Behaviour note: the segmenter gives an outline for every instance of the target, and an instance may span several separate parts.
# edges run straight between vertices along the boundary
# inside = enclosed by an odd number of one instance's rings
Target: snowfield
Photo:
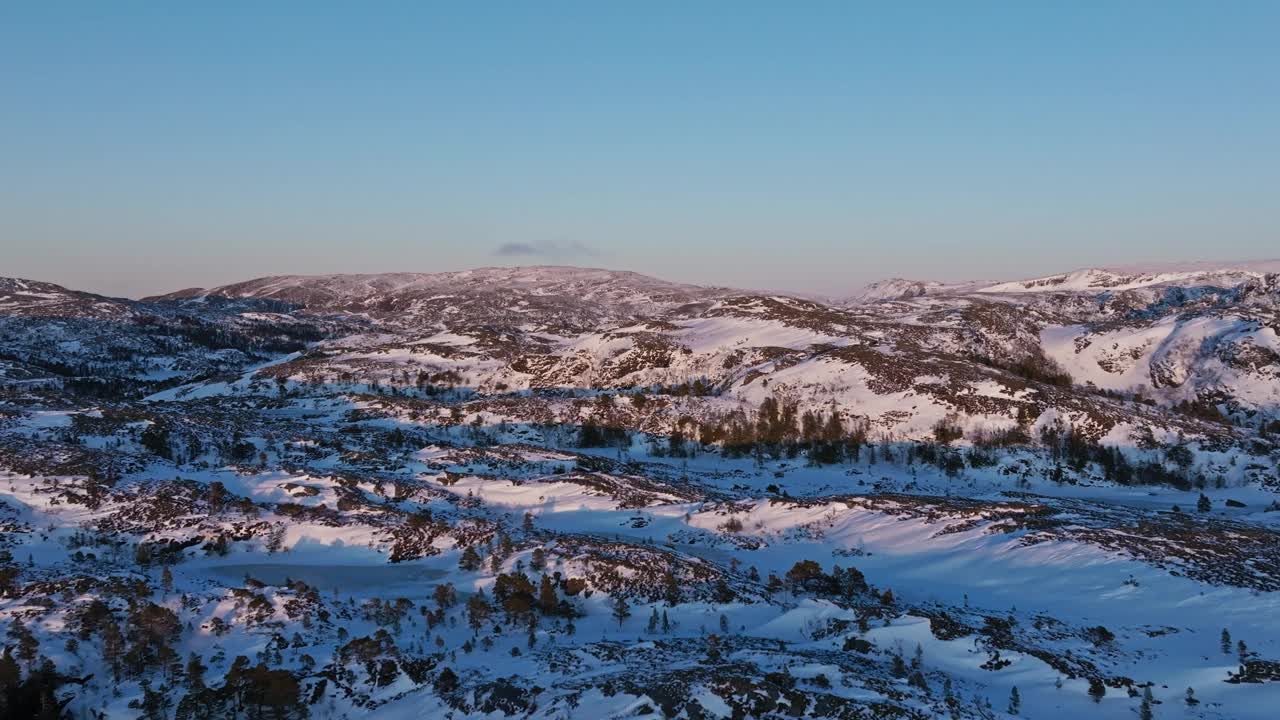
[[[267,278],[138,301],[104,298],[34,281],[0,280],[0,717],[137,718],[1133,718],[1274,718],[1280,695],[1280,278],[1272,264],[1088,270],[1017,282],[885,281],[841,302],[669,283],[629,273],[569,268],[483,269],[461,273]]]

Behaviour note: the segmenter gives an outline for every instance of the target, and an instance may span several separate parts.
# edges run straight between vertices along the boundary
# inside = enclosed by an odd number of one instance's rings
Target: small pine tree
[[[629,605],[623,596],[616,596],[613,601],[612,610],[612,615],[617,621],[620,629],[624,622],[631,614]]]
[[[547,575],[543,575],[540,581],[539,590],[539,604],[543,614],[548,615],[555,613],[559,604],[559,600],[551,580]]]
[[[679,585],[673,573],[667,572],[663,576],[664,592],[664,598],[668,605],[673,607],[679,603],[681,599],[681,594]]]
[[[660,622],[660,618],[656,607],[654,607],[648,621],[647,632],[651,634],[656,633]]]
[[[436,692],[442,695],[446,695],[456,690],[459,685],[459,680],[455,672],[446,666],[441,671],[433,684]]]
[[[1225,627],[1222,631],[1220,638],[1220,644],[1222,653],[1228,655],[1231,653],[1232,641],[1232,637],[1228,630]]]
[[[1008,708],[1007,710],[1009,714],[1014,715],[1020,714],[1021,704],[1020,694],[1018,689],[1015,685],[1011,690],[1009,700]]]
[[[1198,512],[1205,513],[1209,512],[1211,509],[1211,501],[1205,494],[1201,493],[1197,501],[1197,508]]]
[[[722,612],[719,617],[719,626],[722,634],[728,634],[729,630],[729,624],[727,616]]]
[[[492,609],[482,589],[468,599],[467,606],[468,623],[471,628],[476,634],[492,613]]]
[[[720,660],[721,656],[720,649],[720,640],[716,635],[712,634],[707,636],[706,642],[707,644],[707,659],[712,662],[716,662]]]
[[[911,672],[908,678],[908,685],[915,687],[927,692],[929,688],[922,672],[917,670]]]
[[[1154,716],[1153,713],[1151,700],[1145,697],[1143,698],[1139,710],[1139,716],[1140,720],[1153,720]]]
[[[162,572],[161,579],[162,588],[166,594],[172,592],[173,588],[173,576],[169,567],[165,566]]]
[[[204,674],[207,668],[203,663],[200,656],[193,651],[189,656],[186,666],[186,685],[189,691],[193,692],[197,692],[201,690],[205,687]]]
[[[1088,694],[1095,703],[1100,703],[1106,694],[1106,687],[1101,679],[1094,677],[1089,680]]]
[[[20,684],[21,678],[21,671],[17,663],[11,655],[10,648],[6,647],[0,654],[0,688],[15,688]]]
[[[1199,700],[1195,697],[1193,688],[1187,687],[1185,694],[1185,703],[1189,706],[1194,706],[1199,704]]]
[[[152,689],[147,681],[142,680],[143,699],[141,705],[143,720],[165,720],[167,716],[167,708],[169,701],[165,693]]]
[[[732,602],[735,598],[735,595],[724,578],[722,577],[717,580],[715,592],[717,602],[724,604]]]
[[[473,571],[478,570],[481,566],[481,559],[474,546],[468,546],[464,551],[459,561],[459,568],[465,571]]]
[[[907,666],[901,655],[895,654],[893,657],[891,668],[891,672],[894,677],[901,678],[905,678],[908,674]]]
[[[39,644],[36,638],[21,620],[15,618],[8,629],[8,636],[17,643],[17,657],[21,660],[30,668],[38,654]]]
[[[104,623],[101,630],[102,638],[102,654],[108,665],[112,669],[114,677],[118,680],[120,675],[121,662],[125,649],[125,642],[123,636],[115,619],[108,617]]]

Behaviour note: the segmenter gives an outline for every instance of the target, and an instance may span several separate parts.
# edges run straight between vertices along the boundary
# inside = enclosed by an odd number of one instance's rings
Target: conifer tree
[[[1098,678],[1094,677],[1089,680],[1088,694],[1095,703],[1100,703],[1105,696],[1106,692],[1106,685]]]
[[[17,658],[30,668],[38,654],[39,646],[38,641],[25,624],[20,619],[14,618],[8,630],[8,636],[17,644]]]
[[[539,592],[539,605],[543,614],[550,615],[557,611],[559,600],[551,580],[549,576],[543,575],[540,581]]]
[[[901,678],[907,677],[908,673],[907,666],[901,655],[895,653],[891,665],[891,672],[894,677]]]
[[[124,638],[114,617],[109,617],[104,620],[101,630],[102,639],[103,655],[115,678],[119,679],[121,667],[121,659],[124,653]]]
[[[464,551],[460,559],[459,564],[460,569],[467,571],[475,571],[479,569],[481,565],[481,559],[474,546],[468,546]]]
[[[479,589],[476,593],[469,598],[467,602],[467,608],[468,622],[473,631],[477,633],[492,613],[492,609],[484,593],[483,589]]]
[[[679,603],[681,599],[680,589],[676,579],[673,573],[669,571],[664,574],[663,580],[664,584],[664,598],[669,606],[673,607]]]
[[[189,656],[186,666],[186,683],[187,689],[191,692],[197,692],[205,688],[204,674],[208,668],[202,662],[200,655],[192,652]]]
[[[0,693],[9,689],[17,687],[21,681],[21,671],[19,666],[15,659],[13,658],[9,647],[5,647],[0,655]]]
[[[612,615],[617,621],[620,629],[624,622],[631,614],[630,607],[625,598],[620,595],[614,598],[612,606]]]

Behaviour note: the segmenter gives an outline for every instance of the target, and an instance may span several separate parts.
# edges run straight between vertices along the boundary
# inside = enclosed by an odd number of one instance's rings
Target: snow
[[[321,310],[372,319],[294,351],[228,360],[233,373],[204,376],[170,356],[140,359],[135,380],[183,382],[134,402],[75,405],[52,394],[7,400],[0,417],[10,464],[50,450],[48,468],[0,472],[0,527],[24,591],[0,596],[0,628],[27,621],[58,668],[86,675],[102,664],[98,637],[68,650],[73,607],[103,593],[123,618],[128,602],[93,585],[100,578],[149,581],[140,600],[168,607],[192,627],[173,642],[180,658],[196,652],[219,681],[237,656],[269,658],[274,635],[300,640],[277,660],[323,698],[308,710],[313,718],[500,717],[477,708],[487,684],[511,681],[533,718],[658,716],[663,688],[650,684],[715,672],[785,673],[806,696],[898,704],[937,717],[943,680],[952,680],[967,717],[979,717],[975,699],[1002,711],[1016,686],[1027,718],[1131,718],[1139,701],[1115,686],[1095,704],[1085,675],[1150,684],[1159,717],[1270,719],[1280,698],[1280,683],[1230,683],[1241,663],[1219,647],[1223,628],[1262,660],[1280,660],[1280,600],[1275,563],[1274,461],[1257,426],[1280,409],[1280,378],[1267,353],[1280,353],[1280,338],[1254,305],[1195,305],[1211,293],[1188,290],[1191,305],[1168,305],[1156,289],[1260,281],[1270,265],[1082,271],[1011,283],[886,283],[867,290],[853,307],[802,312],[799,299],[676,285],[626,273],[559,268],[484,269],[462,273],[268,278],[210,291],[209,296],[302,298]],[[969,457],[980,429],[1023,427],[1033,435],[1057,422],[1101,428],[1101,441],[1134,461],[1166,461],[1160,443],[1185,443],[1196,474],[1222,485],[1201,490],[1114,486],[1095,465],[1070,469],[1037,447],[996,448],[987,467],[972,461],[951,474],[907,456],[947,418],[968,432],[943,451]],[[674,422],[752,412],[769,396],[869,423],[876,448],[824,467],[800,453],[734,458],[695,443],[690,458],[663,453]],[[572,622],[547,613],[532,630],[497,613],[473,632],[461,606],[428,621],[436,589],[449,582],[463,598],[495,594],[497,572],[589,579],[588,590],[564,600],[585,613]],[[876,592],[853,601],[798,588],[765,586],[804,560],[859,570]],[[1046,387],[973,359],[974,349],[1017,350],[1025,341],[1070,373],[1075,387]],[[431,661],[426,682],[400,672],[383,684],[341,650],[381,629],[396,642],[395,662]],[[70,708],[134,718],[140,679],[98,676]],[[577,424],[589,418],[613,422],[634,432],[622,447],[571,448]],[[711,717],[742,716],[736,697],[715,681],[695,680],[686,692]],[[1236,404],[1234,423],[1195,424],[1167,408],[1206,396]],[[169,566],[174,588],[161,588],[161,565],[136,562],[140,545],[195,540]],[[39,342],[66,356],[94,355],[95,342],[51,321]],[[460,676],[470,710],[449,706],[431,685],[445,665]],[[175,457],[148,455],[139,436],[162,421],[175,429]],[[887,673],[894,657],[913,658],[917,647],[927,692]],[[428,390],[398,380],[418,370],[461,376],[456,387]],[[1013,307],[1025,327],[983,326],[965,313]],[[683,571],[676,603],[644,586],[664,570]],[[696,396],[637,390],[706,379],[715,391]],[[254,457],[234,464],[225,457],[233,428]],[[369,606],[404,599],[409,610],[391,623]],[[725,580],[733,598],[715,602],[699,572]],[[1016,646],[1000,646],[983,623],[1009,622]],[[485,554],[479,571],[458,567],[466,546]],[[1062,310],[1045,293],[1081,294],[1078,309]],[[1131,290],[1147,303],[1113,309],[1105,304]],[[217,510],[207,498],[217,482],[234,501]],[[669,632],[647,630],[654,611],[669,615]],[[501,310],[501,322],[464,322],[472,313]],[[707,659],[713,632],[723,644],[724,663]],[[611,604],[625,596],[632,616],[615,621]],[[504,535],[513,541],[510,555],[488,555]],[[904,381],[887,391],[879,374],[900,372]],[[227,538],[226,554],[204,546],[219,534]],[[302,611],[298,580],[316,591]],[[1126,394],[1138,391],[1158,404],[1149,409]],[[399,318],[377,308],[404,301]],[[572,308],[572,323],[547,320]],[[188,458],[189,434],[204,441]],[[1182,703],[1189,686],[1202,704]]]

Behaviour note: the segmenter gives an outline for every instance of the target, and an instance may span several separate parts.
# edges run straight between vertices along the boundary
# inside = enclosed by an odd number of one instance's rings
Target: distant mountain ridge
[[[1127,290],[1161,285],[1184,287],[1200,285],[1228,287],[1280,273],[1280,261],[1248,263],[1239,266],[1210,266],[1192,269],[1118,269],[1092,268],[1029,280],[1000,283],[981,289],[981,292],[995,293],[1051,291],[1082,292]]]
[[[144,302],[167,300],[190,300],[205,297],[241,298],[248,297],[271,298],[317,310],[378,311],[379,307],[402,308],[410,301],[424,299],[432,293],[465,291],[473,292],[484,287],[523,293],[537,287],[541,295],[578,295],[581,299],[624,304],[630,294],[634,310],[644,305],[644,296],[660,303],[737,294],[769,294],[759,290],[672,282],[635,272],[567,266],[522,266],[518,267],[488,267],[461,271],[267,276],[211,288],[193,288],[142,298]],[[1263,261],[1162,263],[1094,267],[1032,278],[1009,280],[974,280],[949,282],[904,278],[876,280],[849,294],[831,299],[827,304],[848,305],[940,295],[1055,293],[1103,293],[1151,287],[1233,287],[1280,273],[1280,259]],[[782,295],[809,298],[821,297],[810,293],[783,291]]]
[[[929,295],[951,295],[973,293],[999,294],[1060,292],[1069,293],[1088,293],[1111,292],[1157,286],[1176,287],[1210,286],[1217,287],[1232,287],[1280,273],[1280,259],[1230,263],[1203,262],[1152,264],[1088,268],[1035,278],[1006,281],[966,281],[949,283],[926,280],[895,278],[872,282],[842,300],[847,304],[907,299]]]
[[[674,283],[632,272],[557,266],[532,266],[511,268],[483,268],[458,272],[271,276],[205,290],[197,289],[148,298],[153,301],[197,301],[209,298],[261,298],[290,303],[311,312],[342,312],[423,324],[481,323],[502,326],[520,325],[540,319],[568,329],[581,330],[604,323],[651,317],[674,308],[739,293],[733,290]]]
[[[0,322],[9,319],[14,359],[37,368],[107,368],[130,356],[129,377],[188,380],[270,359],[275,351],[307,351],[280,371],[324,377],[364,377],[380,386],[404,382],[405,372],[457,376],[477,390],[618,389],[702,383],[746,399],[783,391],[814,405],[833,401],[861,412],[888,431],[919,437],[948,412],[968,415],[974,423],[1000,422],[1027,381],[1045,383],[1041,404],[1116,421],[1130,411],[1107,406],[1097,393],[1149,399],[1167,406],[1190,404],[1245,424],[1280,416],[1280,275],[1268,272],[1280,262],[1216,266],[1115,270],[1090,269],[1014,282],[939,283],[896,279],[875,283],[856,297],[830,303],[783,294],[675,283],[630,272],[551,266],[479,269],[459,272],[264,277],[215,288],[186,290],[136,301],[107,298],[33,281],[0,280]],[[54,318],[82,323],[76,330],[43,321]]]
[[[488,267],[469,270],[432,273],[404,272],[364,274],[285,275],[263,277],[208,289],[194,288],[151,297],[143,300],[189,299],[204,296],[245,297],[270,297],[282,300],[308,300],[325,305],[367,301],[374,297],[401,296],[447,289],[506,288],[537,288],[546,293],[574,290],[603,291],[695,292],[713,290],[705,287],[671,282],[634,272],[566,266],[522,266],[518,267]]]

